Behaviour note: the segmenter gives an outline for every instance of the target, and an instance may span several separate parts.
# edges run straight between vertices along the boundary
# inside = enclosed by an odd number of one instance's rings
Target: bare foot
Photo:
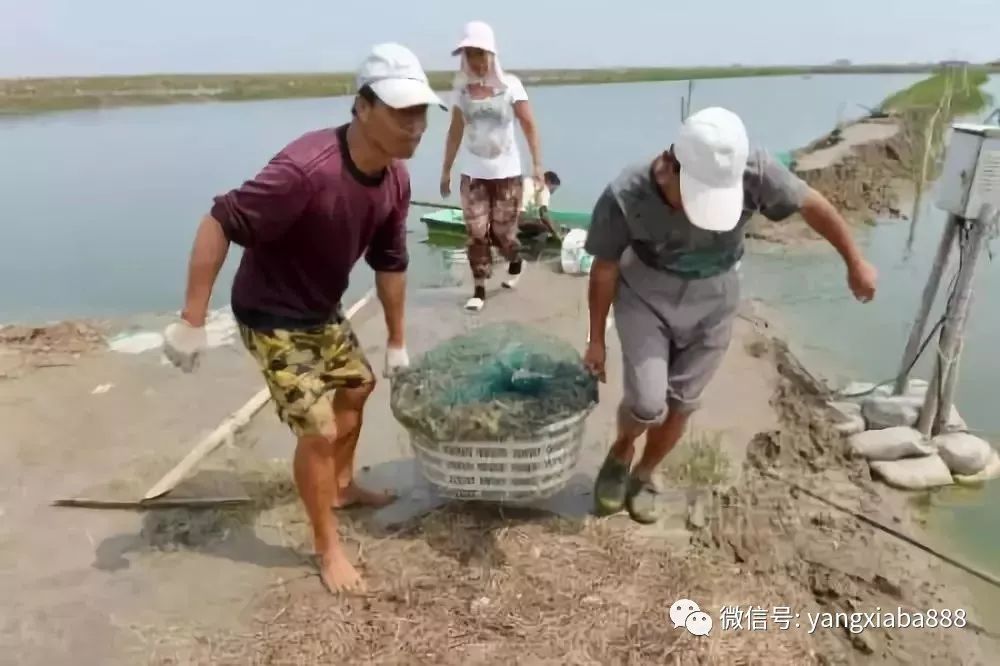
[[[357,592],[364,591],[366,585],[360,575],[341,550],[335,550],[319,557],[320,580],[329,592],[334,593],[339,591],[348,592]]]
[[[352,481],[346,488],[340,490],[333,503],[333,509],[342,509],[356,505],[380,508],[392,503],[397,498],[395,494],[389,491],[370,491],[359,486]]]

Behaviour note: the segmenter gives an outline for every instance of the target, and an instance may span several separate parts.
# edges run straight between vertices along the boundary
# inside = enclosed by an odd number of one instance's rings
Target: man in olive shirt
[[[624,394],[619,413],[617,437],[599,473],[594,492],[599,513],[614,513],[624,506],[635,521],[646,523],[657,520],[657,489],[650,477],[682,435],[689,417],[720,364],[728,346],[740,301],[739,263],[743,255],[745,226],[756,211],[777,222],[797,212],[839,252],[846,264],[848,285],[857,299],[866,302],[875,297],[876,273],[853,241],[845,221],[824,197],[762,150],[751,150],[743,122],[734,113],[718,107],[705,109],[686,119],[673,146],[652,161],[627,168],[606,188],[596,204],[585,248],[595,259],[589,278],[590,340],[584,362],[603,380],[605,361],[605,328],[610,306],[614,304],[616,326],[622,349]],[[633,468],[634,442],[645,432],[646,444],[642,458]]]
[[[254,178],[217,198],[198,230],[191,255],[185,304],[180,319],[165,330],[165,354],[178,366],[191,371],[206,343],[204,324],[213,285],[232,242],[245,248],[232,288],[231,303],[243,343],[259,365],[279,416],[297,438],[293,467],[297,487],[313,528],[321,580],[330,590],[360,587],[361,578],[341,548],[333,509],[355,503],[384,504],[392,498],[365,490],[353,482],[353,464],[365,405],[376,377],[340,304],[353,266],[363,255],[373,271],[388,330],[384,374],[409,364],[404,339],[405,272],[408,265],[406,222],[410,199],[410,179],[404,160],[413,155],[426,128],[428,105],[444,106],[431,88],[417,58],[403,46],[389,43],[375,46],[359,70],[353,119],[347,124],[306,133],[283,148]]]

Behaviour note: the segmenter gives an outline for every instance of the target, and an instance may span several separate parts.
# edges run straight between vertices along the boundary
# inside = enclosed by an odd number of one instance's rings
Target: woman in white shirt
[[[485,299],[485,284],[492,271],[491,241],[509,263],[509,277],[502,285],[513,289],[522,268],[519,243],[517,237],[522,195],[522,170],[519,150],[515,139],[514,120],[518,121],[525,135],[533,161],[532,173],[537,182],[544,182],[538,135],[525,89],[518,77],[503,72],[498,60],[494,35],[490,25],[477,20],[466,24],[463,37],[452,54],[461,56],[461,66],[454,85],[452,119],[448,133],[440,187],[442,197],[448,197],[451,192],[451,171],[461,145],[465,144],[461,170],[460,192],[464,219],[468,235],[467,252],[474,279],[474,294],[466,303],[466,309],[477,311],[483,307]]]

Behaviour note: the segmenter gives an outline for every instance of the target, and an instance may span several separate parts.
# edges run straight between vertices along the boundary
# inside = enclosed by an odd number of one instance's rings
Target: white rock
[[[871,470],[887,484],[896,488],[908,490],[919,490],[949,485],[953,484],[953,479],[946,464],[937,454],[916,458],[911,458],[889,461],[874,461],[870,463]]]
[[[971,434],[955,432],[936,436],[930,441],[936,448],[939,456],[953,473],[969,476],[977,474],[983,471],[995,453],[989,443],[982,439]]]
[[[930,443],[926,442],[920,432],[910,427],[902,426],[864,432],[851,437],[849,443],[853,452],[869,460],[882,461],[891,461],[907,458],[927,456],[937,451]]]
[[[862,401],[862,412],[865,418],[869,429],[879,429],[902,426],[912,427],[916,422],[919,416],[920,407],[923,400],[909,396],[873,396]]]
[[[1000,478],[1000,453],[994,451],[989,461],[983,470],[976,474],[972,475],[966,475],[954,474],[955,481],[960,484],[967,485],[972,485],[995,479]]]

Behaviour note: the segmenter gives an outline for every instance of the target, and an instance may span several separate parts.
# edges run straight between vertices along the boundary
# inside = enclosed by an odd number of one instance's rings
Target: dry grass
[[[718,432],[704,431],[691,431],[678,445],[677,450],[666,459],[665,474],[670,480],[678,483],[704,487],[717,485],[729,479],[730,461],[721,448],[722,434]]]
[[[35,353],[50,353],[54,352],[81,353],[103,348],[105,344],[102,330],[95,323],[83,321],[64,321],[53,324],[41,326],[11,325],[0,326],[0,349],[4,348]]]
[[[272,586],[248,601],[237,631],[219,632],[217,627],[130,628],[143,641],[145,662],[159,664],[491,664],[722,664],[983,663],[972,633],[933,629],[900,637],[897,630],[869,630],[855,636],[842,629],[808,634],[808,624],[783,630],[769,622],[766,630],[731,630],[720,623],[724,605],[765,610],[779,605],[803,611],[855,612],[899,606],[911,609],[960,604],[947,585],[931,582],[932,563],[847,516],[790,492],[788,487],[756,471],[776,470],[860,508],[871,500],[857,461],[846,460],[842,441],[816,408],[823,401],[813,392],[803,395],[812,378],[779,353],[777,360],[783,375],[795,377],[780,384],[774,402],[784,428],[758,436],[750,445],[747,467],[739,485],[714,494],[706,528],[698,531],[691,547],[679,553],[668,524],[642,528],[621,517],[568,521],[533,512],[466,503],[451,504],[389,535],[372,529],[356,515],[342,522],[342,535],[369,584],[369,593],[356,597],[333,597],[324,592],[314,574]],[[306,544],[308,533],[300,507],[290,500],[292,490],[275,470],[262,472],[251,495],[261,497],[250,520],[257,529],[278,526],[288,544]],[[716,622],[708,637],[696,637],[670,623],[668,607],[680,598],[695,600]],[[688,459],[679,469],[689,478],[711,478],[715,457],[714,437],[704,435],[686,444]]]
[[[393,664],[572,664],[699,663],[703,664],[812,663],[805,635],[723,631],[717,625],[708,637],[698,638],[672,626],[666,611],[677,598],[694,598],[717,619],[721,605],[777,598],[756,577],[734,577],[732,567],[698,557],[679,557],[644,540],[641,550],[625,531],[605,522],[574,523],[524,512],[503,515],[497,509],[458,504],[430,515],[401,534],[386,538],[372,537],[357,525],[347,527],[346,540],[358,543],[359,557],[371,588],[366,597],[336,598],[325,594],[313,577],[270,589],[256,607],[256,632],[197,639],[183,649],[175,644],[169,657],[160,650],[154,663],[273,664],[364,663]],[[719,598],[717,580],[731,578],[725,599]]]

